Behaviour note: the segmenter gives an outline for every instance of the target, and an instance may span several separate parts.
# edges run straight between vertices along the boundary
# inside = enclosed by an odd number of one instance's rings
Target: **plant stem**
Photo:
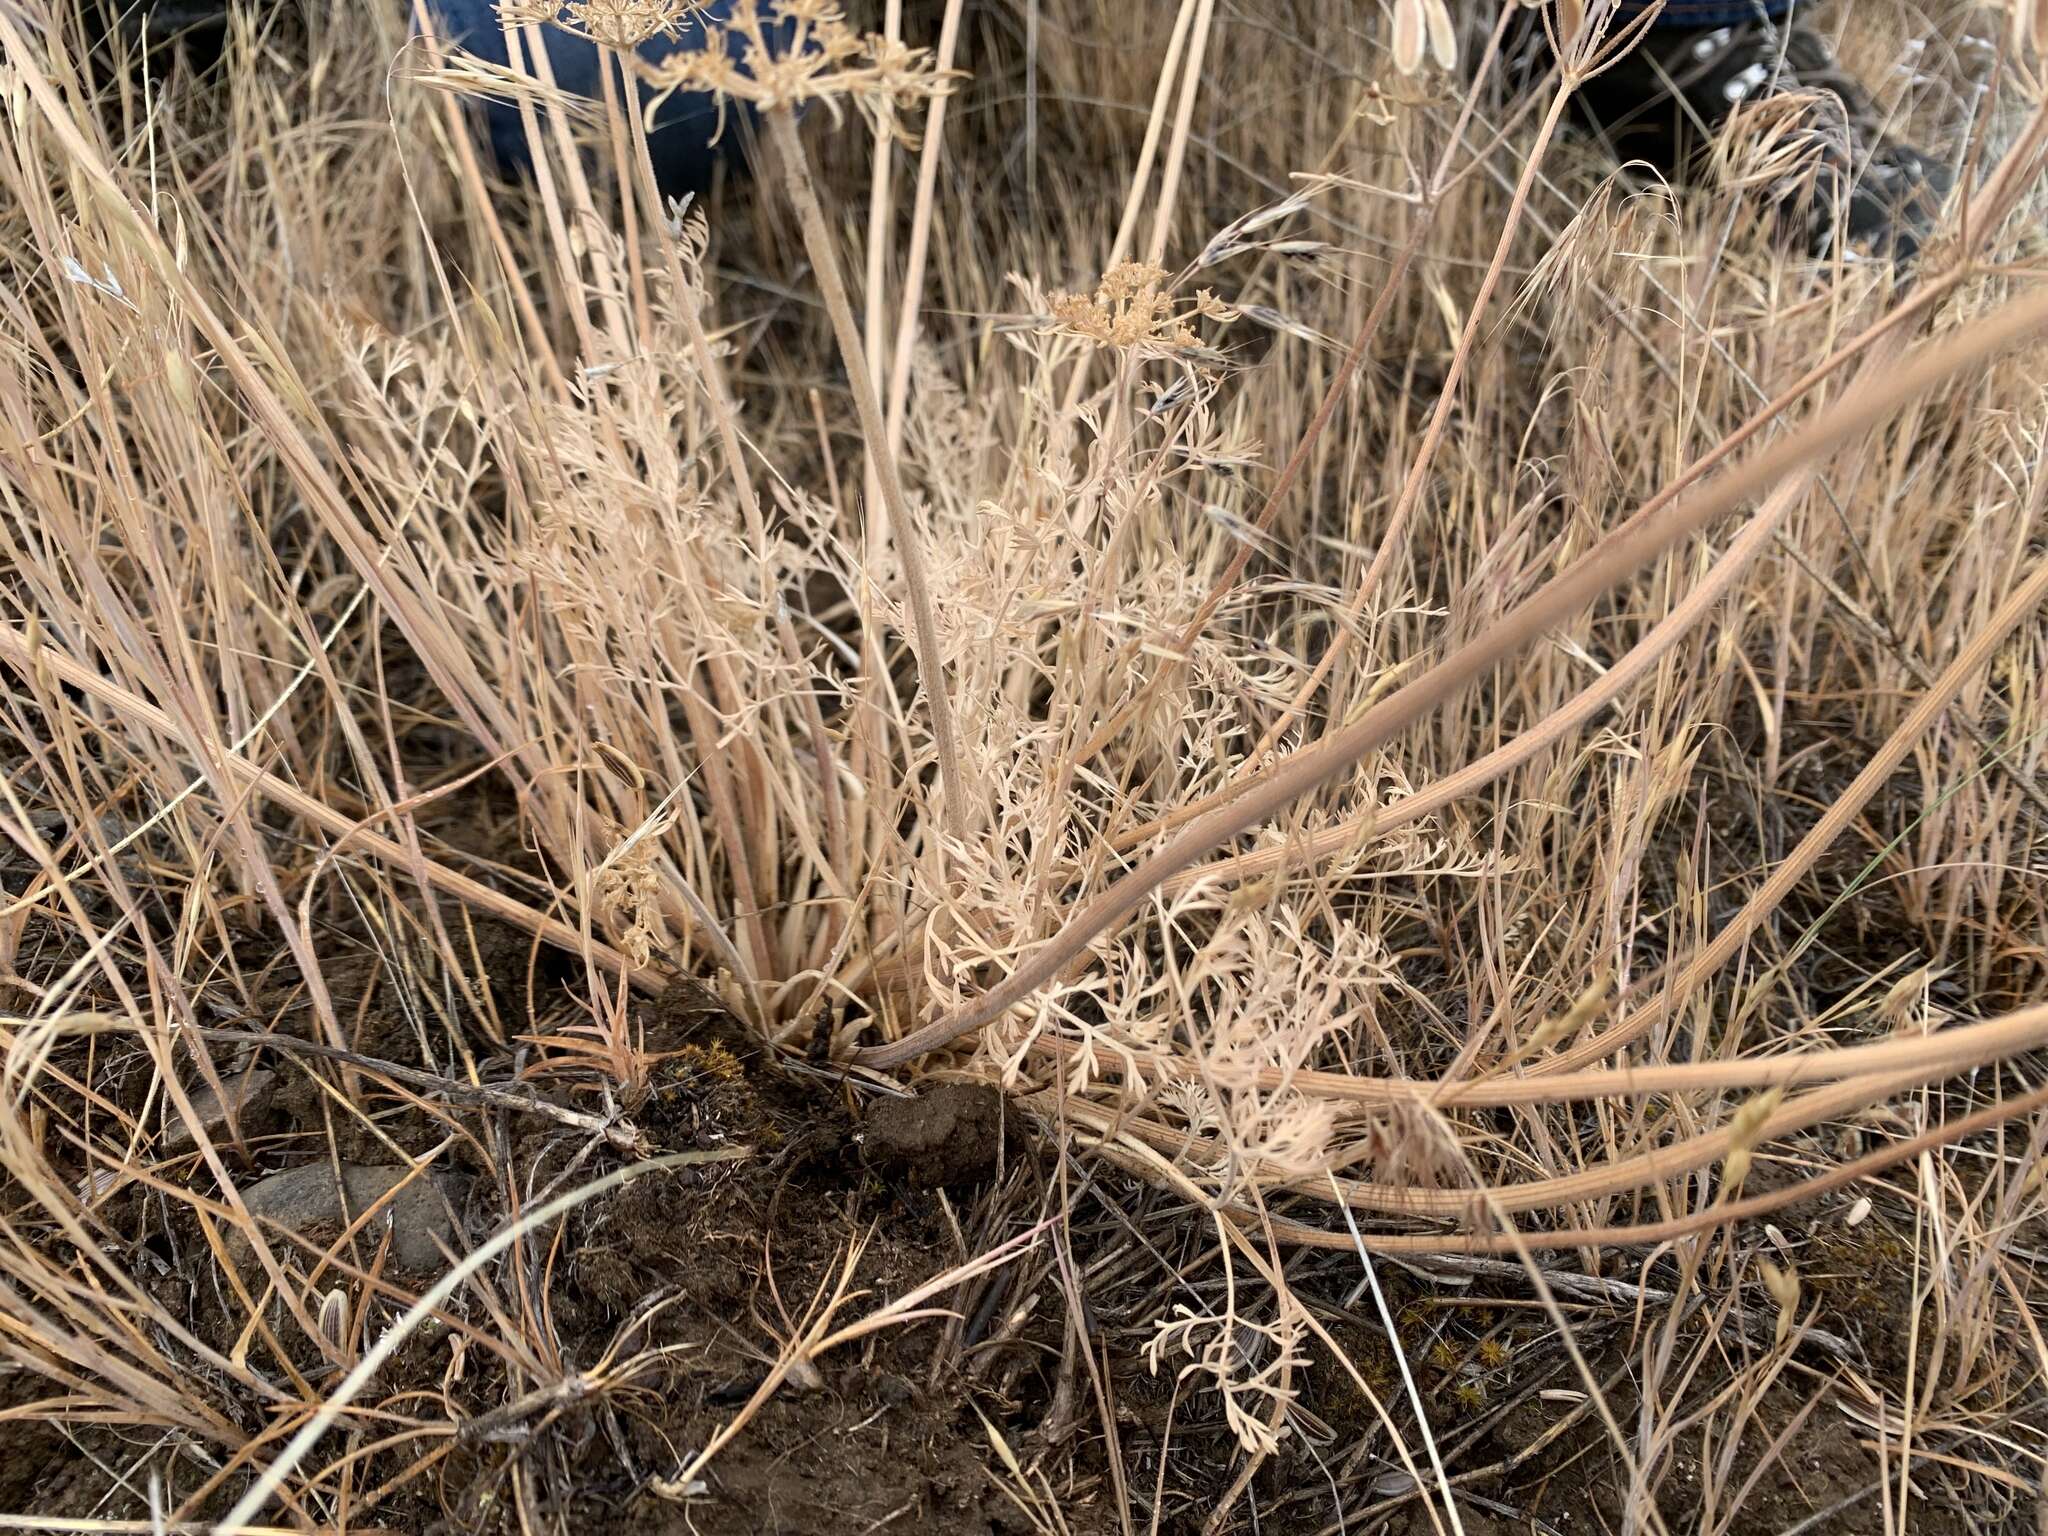
[[[879,484],[891,530],[904,570],[918,672],[930,709],[940,777],[942,822],[948,834],[957,838],[966,835],[967,789],[962,773],[928,580],[916,527],[912,520],[893,456],[889,450],[882,411],[858,325],[855,321],[791,105],[772,106],[766,114],[782,163],[784,180],[837,338],[869,458]]]
[[[1364,752],[1390,739],[1610,587],[1737,505],[1768,490],[1787,475],[1879,424],[1921,392],[2048,329],[2048,296],[2037,293],[2008,303],[1951,336],[1925,346],[1909,361],[1879,377],[1866,379],[1810,424],[1656,517],[1615,530],[1488,629],[1348,725],[1329,733],[1242,797],[1209,813],[1070,915],[1060,930],[986,993],[892,1043],[858,1051],[853,1060],[876,1071],[893,1067],[985,1026],[1052,980],[1095,936],[1129,915],[1149,894],[1205,852],[1265,822],[1272,814],[1353,766]]]
[[[693,276],[685,271],[676,246],[681,234],[668,230],[643,116],[637,109],[636,77],[625,55],[613,51],[624,118],[630,130],[633,170],[650,230],[664,258],[677,316],[683,325],[697,367],[757,561],[760,601],[773,616],[780,647],[793,667],[802,667],[802,652],[786,607],[780,600],[771,561],[768,526],[748,467],[737,424],[737,409],[704,322],[705,294]],[[837,872],[847,867],[846,822],[833,746],[814,691],[798,690],[798,704],[815,759],[829,854],[818,875],[835,900],[825,930],[833,935],[844,920],[843,893],[836,884]],[[761,868],[774,867],[765,848]]]

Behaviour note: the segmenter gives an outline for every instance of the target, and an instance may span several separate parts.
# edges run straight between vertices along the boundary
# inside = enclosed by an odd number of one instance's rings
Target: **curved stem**
[[[980,997],[895,1042],[856,1053],[858,1064],[879,1069],[896,1065],[989,1024],[1055,978],[1096,936],[1134,911],[1148,895],[1206,851],[1266,821],[1278,810],[1348,770],[1363,754],[1412,724],[1584,605],[1685,538],[1821,455],[1880,423],[1905,402],[1949,376],[2031,338],[2048,323],[2048,293],[2036,293],[2006,305],[1891,372],[1860,384],[1811,425],[1627,533],[1611,533],[1572,566],[1478,637],[1308,752],[1301,753],[1240,799],[1202,818],[1079,910],[1007,979]]]

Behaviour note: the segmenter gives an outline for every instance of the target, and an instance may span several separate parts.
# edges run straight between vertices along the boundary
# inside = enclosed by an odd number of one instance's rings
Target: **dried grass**
[[[450,1422],[346,1403],[273,1329],[297,1330],[356,1388],[376,1364],[348,1319],[415,1298],[329,1253],[318,1283],[242,1203],[251,1151],[195,1104],[234,1070],[226,1034],[278,993],[247,961],[261,933],[330,1060],[367,1074],[327,978],[343,920],[418,984],[423,1062],[458,1083],[515,1039],[596,1095],[574,1124],[597,1147],[633,1147],[644,1074],[627,989],[703,975],[771,1042],[820,1045],[859,1082],[917,1063],[999,1082],[1081,1164],[1161,1190],[1208,1256],[1169,1277],[1142,1351],[1216,1400],[1243,1453],[1215,1529],[1295,1436],[1310,1369],[1353,1376],[1441,1528],[1460,1529],[1458,1466],[1397,1351],[1414,1417],[1351,1360],[1289,1278],[1295,1251],[1377,1256],[1498,1253],[1518,1259],[1616,1452],[1635,1528],[1661,1530],[1678,1445],[1700,1445],[1699,1529],[1728,1531],[1793,1422],[1768,1419],[1816,1322],[1796,1255],[1763,1253],[1760,1219],[1860,1185],[1909,1225],[1918,1346],[1902,1380],[1841,1365],[1829,1383],[1874,1432],[1882,1528],[1908,1529],[1929,1450],[1968,1488],[2032,1489],[2048,1454],[2026,1419],[2048,1373],[2032,1273],[2048,1144],[2048,843],[2048,483],[2037,227],[2048,124],[2033,52],[1929,50],[1886,90],[1973,175],[1910,288],[1882,263],[1792,259],[1740,197],[1632,192],[1563,131],[1564,82],[1504,100],[1498,27],[1454,39],[1440,4],[1392,6],[1392,48],[1364,10],[1311,33],[1309,5],[1243,14],[1199,0],[1106,24],[1090,6],[1042,0],[1028,102],[1006,93],[992,16],[930,17],[936,61],[801,6],[821,54],[747,82],[701,57],[660,83],[725,88],[761,107],[784,174],[705,211],[661,208],[621,65],[602,111],[561,112],[544,78],[517,88],[541,174],[513,208],[476,160],[459,105],[478,75],[396,21],[313,31],[300,60],[245,22],[217,97],[92,82],[55,38],[0,9],[0,288],[6,882],[1,1351],[45,1388],[8,1417],[146,1427],[208,1459],[173,1526],[225,1495],[339,1526],[394,1492],[353,1480],[373,1447],[447,1454]],[[233,1297],[243,1341],[224,1354],[149,1287],[97,1208],[131,1182],[252,1245],[270,1294]],[[581,1021],[534,1033],[475,986],[470,913],[508,920],[583,964]],[[1635,1331],[1636,1422],[1621,1422],[1555,1296],[1570,1255],[1591,1275],[1664,1266]],[[985,1272],[981,1256],[845,1326],[852,1256],[761,1389]],[[487,784],[515,808],[525,867],[437,841],[428,813]],[[549,1391],[544,1336],[481,1280],[479,1308],[439,1318]],[[1975,16],[1866,4],[1844,44],[1877,66]],[[857,225],[874,152],[924,127],[904,214]],[[677,6],[587,6],[568,19],[608,43],[697,22]],[[1061,140],[1014,189],[1000,167],[1013,123]],[[1160,1503],[1112,1458],[1117,1521],[1159,1529]],[[116,1040],[150,1080],[139,1099],[91,1075]],[[1736,1314],[1761,1305],[1763,1343],[1721,1359]],[[1615,47],[1596,5],[1568,71]],[[414,1096],[451,1138],[470,1134],[448,1098]],[[1027,1511],[1041,1489],[989,1427]],[[1459,51],[1477,81],[1425,67]]]

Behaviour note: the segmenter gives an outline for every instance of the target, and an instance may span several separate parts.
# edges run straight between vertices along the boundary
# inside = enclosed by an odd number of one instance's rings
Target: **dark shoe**
[[[160,68],[179,54],[200,70],[210,69],[220,59],[229,20],[229,0],[91,0],[82,10],[92,45],[102,49],[118,38],[122,53]]]
[[[1624,159],[1646,162],[1675,183],[1692,178],[1730,115],[1780,101],[1789,111],[1777,122],[1759,118],[1770,194],[1819,255],[1832,247],[1837,230],[1903,262],[1910,261],[1938,216],[1953,179],[1947,167],[1892,136],[1871,94],[1841,68],[1824,40],[1800,24],[1757,22],[1711,29],[1652,29],[1637,48],[1583,86],[1575,103],[1583,121]]]

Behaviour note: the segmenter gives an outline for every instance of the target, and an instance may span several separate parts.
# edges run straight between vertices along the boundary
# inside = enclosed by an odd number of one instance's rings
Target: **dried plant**
[[[1428,56],[1438,69],[1449,70],[1455,67],[1457,58],[1455,29],[1445,0],[1395,0],[1392,27],[1392,46],[1397,68],[1405,75],[1415,75],[1422,67],[1426,47]]]
[[[1206,1375],[1221,1398],[1228,1426],[1248,1452],[1267,1455],[1278,1449],[1287,1408],[1295,1396],[1288,1382],[1304,1362],[1300,1349],[1304,1330],[1291,1301],[1283,1299],[1281,1313],[1271,1323],[1254,1323],[1234,1311],[1234,1287],[1222,1316],[1202,1316],[1181,1305],[1159,1323],[1145,1354],[1155,1375],[1166,1355],[1181,1354],[1190,1358],[1177,1375],[1180,1380]]]
[[[707,9],[707,0],[499,0],[493,8],[504,25],[555,25],[588,38],[601,46],[629,52],[656,38],[676,39],[686,24]]]
[[[1143,357],[1176,357],[1202,345],[1193,323],[1198,318],[1226,324],[1237,316],[1208,289],[1199,290],[1193,300],[1179,306],[1162,287],[1169,275],[1162,268],[1144,263],[1123,263],[1105,273],[1091,296],[1056,292],[1047,299],[1052,334],[1070,336]]]
[[[736,0],[722,22],[706,22],[718,40],[711,46],[675,51],[659,62],[638,66],[643,79],[658,92],[649,110],[656,110],[665,94],[676,90],[704,92],[771,112],[820,102],[837,122],[847,105],[913,144],[904,110],[935,100],[951,89],[951,78],[936,68],[929,50],[907,46],[883,35],[858,33],[847,21],[841,5],[824,0]]]
[[[1835,170],[1803,96],[1746,113],[1718,144],[1709,185],[1674,200],[1563,138],[1567,99],[1551,79],[1531,104],[1496,91],[1505,16],[1476,59],[1399,95],[1356,83],[1457,60],[1450,6],[1402,0],[1308,47],[1273,16],[1206,3],[1106,14],[1050,0],[1025,81],[997,78],[945,127],[934,110],[958,89],[944,50],[866,34],[827,3],[737,4],[715,45],[643,66],[640,45],[717,24],[666,3],[506,4],[518,24],[567,26],[612,51],[608,98],[574,106],[520,73],[316,29],[319,64],[282,81],[243,38],[220,119],[172,86],[165,103],[121,117],[71,55],[0,16],[0,1352],[41,1395],[0,1413],[167,1435],[165,1525],[191,1524],[257,1488],[306,1525],[375,1521],[410,1483],[525,1436],[507,1461],[519,1514],[564,1423],[604,1446],[674,1363],[631,1331],[578,1370],[552,1311],[565,1262],[519,1212],[650,1146],[644,1108],[662,1096],[635,995],[698,976],[767,1046],[815,1050],[861,1094],[878,1073],[939,1070],[1004,1086],[1044,1156],[970,1203],[917,1208],[963,1249],[850,1320],[857,1249],[830,1266],[812,1306],[745,1277],[751,1325],[778,1316],[751,1395],[671,1464],[632,1468],[686,1504],[783,1387],[873,1327],[925,1323],[990,1412],[1044,1407],[1020,1487],[1059,1480],[1061,1448],[1124,1456],[1110,1482],[1143,1528],[1129,1468],[1153,1470],[1162,1530],[1244,1514],[1244,1490],[1276,1458],[1307,1457],[1339,1380],[1357,1387],[1340,1512],[1426,1491],[1455,1511],[1481,1454],[1446,1418],[1502,1405],[1501,1375],[1613,1462],[1614,1524],[1653,1529],[1677,1497],[1703,1529],[1737,1530],[1758,1445],[1800,1428],[1779,1400],[1823,1376],[1862,1418],[1903,1529],[1934,1478],[2004,1494],[2037,1478],[2017,1425],[2039,1392],[2025,1236],[2047,1206],[2048,1100],[2029,1055],[2048,1041],[2043,885],[2048,462],[2034,285],[2047,124],[2022,55],[1967,78],[1960,55],[1926,67],[1969,105],[1953,223],[1907,284],[1883,262],[1809,262],[1739,216],[1762,191]],[[434,1297],[435,1357],[374,1373],[427,1325],[360,1240],[294,1246],[245,1207],[279,1153],[236,1109],[244,1056],[321,1062],[319,1123],[292,1156],[337,1145],[486,1168],[511,1236]],[[631,90],[708,91],[760,115],[780,179],[710,209],[660,204]],[[1901,1294],[1920,1298],[1910,1377],[1843,1347],[1823,1374],[1793,1360],[1840,1326],[1846,1272],[1897,1229]],[[512,204],[455,113],[481,82],[525,114],[538,173]],[[897,218],[855,218],[871,141],[918,142],[920,195]],[[1572,80],[1628,41],[1609,6],[1544,7]],[[150,1240],[172,1229],[208,1264],[224,1331],[195,1328]],[[1116,1365],[1173,1375],[1176,1434],[1120,1413]],[[1451,1279],[1516,1289],[1510,1342],[1468,1326]],[[537,948],[480,985],[472,914],[516,926]],[[1859,6],[1844,33],[1877,61],[1916,26],[1901,6]],[[367,970],[404,997],[375,1050],[358,1037]],[[451,1406],[488,1375],[504,1412],[476,1431]],[[1934,84],[1903,97],[1934,128],[1958,128]],[[1219,93],[1295,104],[1284,134]],[[531,1157],[509,1124],[574,1134]],[[1152,102],[1141,124],[1084,103]],[[1048,168],[1012,186],[1014,145]]]

